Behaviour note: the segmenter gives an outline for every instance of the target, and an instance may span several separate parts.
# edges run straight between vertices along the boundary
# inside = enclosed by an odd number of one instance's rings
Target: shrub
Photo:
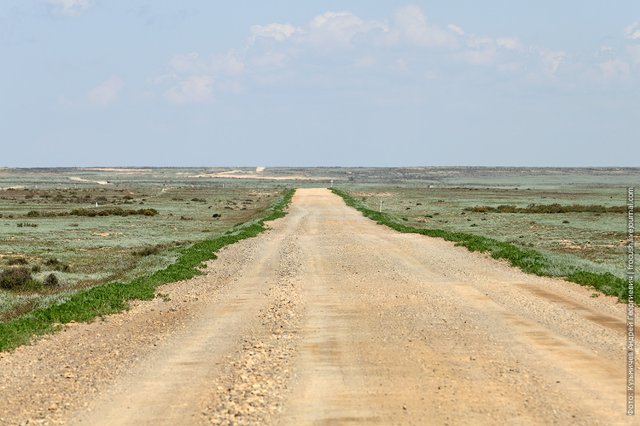
[[[82,216],[90,217],[103,216],[130,216],[134,215],[155,216],[159,214],[157,210],[150,208],[134,210],[129,210],[116,207],[117,208],[97,209],[84,209],[86,208],[75,209],[68,213],[63,213],[59,215]]]
[[[0,272],[0,287],[6,289],[14,289],[25,285],[32,281],[32,277],[31,272],[26,266],[17,266],[8,268]]]
[[[134,255],[143,257],[146,256],[157,254],[161,251],[161,246],[148,246],[135,251],[134,250]]]
[[[57,276],[55,274],[51,273],[45,278],[44,283],[47,287],[55,287],[59,285],[59,281]]]
[[[64,263],[55,258],[49,258],[45,263],[45,265],[55,270],[62,272],[69,272],[70,268],[68,264],[64,264]]]
[[[501,205],[497,207],[483,206],[477,206],[469,208],[465,208],[466,211],[478,212],[487,213],[485,212],[504,213],[544,213],[548,214],[567,213],[582,213],[589,212],[598,214],[605,213],[623,213],[627,210],[625,206],[614,206],[608,207],[600,205],[562,205],[555,203],[553,204],[543,205],[529,204],[526,208],[517,207],[513,205]]]
[[[26,259],[23,257],[14,257],[16,258],[12,258],[8,259],[7,264],[10,265],[27,265],[28,263],[27,259]]]

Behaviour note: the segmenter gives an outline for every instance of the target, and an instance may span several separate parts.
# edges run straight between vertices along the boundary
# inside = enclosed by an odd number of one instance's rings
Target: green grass
[[[403,233],[416,233],[432,237],[442,238],[451,241],[472,251],[485,252],[495,259],[503,259],[525,272],[541,276],[561,276],[569,281],[582,285],[593,287],[605,294],[615,296],[622,301],[626,301],[628,297],[628,289],[626,280],[610,273],[598,273],[576,269],[573,265],[560,265],[555,261],[535,250],[516,246],[510,243],[482,236],[447,230],[417,228],[399,223],[387,213],[376,211],[368,208],[344,191],[332,187],[333,192],[343,198],[347,205],[356,209],[365,216],[381,224]],[[640,281],[634,288],[634,300],[640,300]],[[549,271],[563,271],[553,273]]]
[[[235,227],[224,235],[197,243],[181,250],[178,258],[174,263],[150,275],[137,278],[127,282],[112,282],[73,294],[65,302],[35,310],[6,322],[0,324],[0,351],[6,351],[29,342],[32,337],[56,331],[60,325],[73,321],[80,322],[90,321],[99,316],[106,315],[126,310],[131,300],[151,300],[155,295],[155,290],[160,285],[188,279],[201,274],[205,261],[216,258],[215,252],[224,247],[246,238],[254,237],[266,229],[264,222],[285,216],[285,208],[289,204],[295,190],[289,188],[278,202],[274,204],[267,214],[259,220]]]

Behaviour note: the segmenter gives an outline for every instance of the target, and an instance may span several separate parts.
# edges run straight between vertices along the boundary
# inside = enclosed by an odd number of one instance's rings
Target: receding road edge
[[[611,297],[591,298],[592,291],[559,279],[534,276],[439,238],[399,233],[368,220],[326,189],[299,189],[286,217],[269,223],[269,231],[224,248],[200,276],[158,287],[161,297],[133,303],[130,310],[87,324],[68,324],[62,332],[0,355],[0,424],[55,423],[92,425],[257,424],[305,425],[310,424],[435,424],[466,425],[633,424],[625,417],[624,321],[625,307]]]
[[[128,308],[129,301],[153,299],[157,286],[187,279],[204,273],[199,269],[204,262],[216,257],[216,252],[226,246],[248,238],[254,237],[267,229],[264,222],[284,217],[285,211],[295,193],[295,189],[289,189],[267,212],[263,217],[246,222],[218,237],[196,243],[180,251],[180,255],[174,263],[148,276],[139,277],[125,283],[119,282],[108,283],[75,293],[62,303],[35,310],[14,319],[0,323],[0,352],[10,350],[27,343],[35,336],[58,332],[62,325],[74,322],[83,322],[92,321],[97,317],[120,312]]]
[[[541,276],[547,276],[558,277],[547,273],[553,266],[545,255],[537,251],[487,237],[467,233],[433,229],[417,228],[399,223],[386,213],[369,209],[352,197],[345,191],[335,188],[331,188],[332,192],[342,197],[347,205],[359,211],[365,216],[396,231],[403,233],[415,233],[431,237],[442,238],[447,241],[451,241],[472,251],[487,252],[495,259],[503,259],[525,272]],[[634,299],[640,303],[640,282],[635,281],[636,286],[628,286],[627,280],[609,273],[597,273],[581,270],[575,270],[562,278],[568,281],[593,288],[604,294],[617,297],[621,301],[628,301],[630,287],[634,292]]]

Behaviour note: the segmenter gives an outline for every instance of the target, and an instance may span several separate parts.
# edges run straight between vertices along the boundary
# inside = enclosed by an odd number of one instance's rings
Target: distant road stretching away
[[[287,216],[270,224],[272,230],[223,249],[216,260],[209,262],[206,275],[162,287],[154,301],[136,303],[130,311],[84,324],[67,325],[65,331],[0,356],[0,424],[21,424],[24,420],[98,425],[273,424],[487,425],[632,424],[625,416],[625,307],[606,297],[591,298],[592,291],[561,280],[531,276],[478,253],[471,253],[448,242],[415,234],[400,234],[366,219],[326,189],[298,189]]]

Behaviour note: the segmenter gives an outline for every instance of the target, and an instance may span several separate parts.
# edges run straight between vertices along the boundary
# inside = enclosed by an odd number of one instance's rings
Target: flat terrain
[[[259,218],[281,195],[283,189],[267,188],[231,188],[212,183],[197,185],[176,175],[183,172],[163,173],[154,169],[113,172],[87,172],[77,168],[66,172],[0,171],[0,272],[18,265],[30,271],[36,285],[0,286],[0,321],[5,321],[38,308],[58,303],[79,290],[115,281],[127,281],[162,269],[176,260],[179,250],[196,242],[214,238],[232,229],[235,225]],[[51,274],[58,278],[58,284],[54,286],[40,285]]]
[[[442,240],[411,234],[399,234],[366,219],[325,189],[299,189],[287,216],[272,223],[269,232],[226,248],[208,266],[206,275],[160,288],[161,297],[136,304],[130,311],[84,324],[70,324],[65,331],[0,356],[0,424],[47,423],[156,425],[161,424],[416,424],[541,424],[633,424],[625,416],[624,307],[608,297],[591,298],[592,291],[557,279],[535,277]]]

